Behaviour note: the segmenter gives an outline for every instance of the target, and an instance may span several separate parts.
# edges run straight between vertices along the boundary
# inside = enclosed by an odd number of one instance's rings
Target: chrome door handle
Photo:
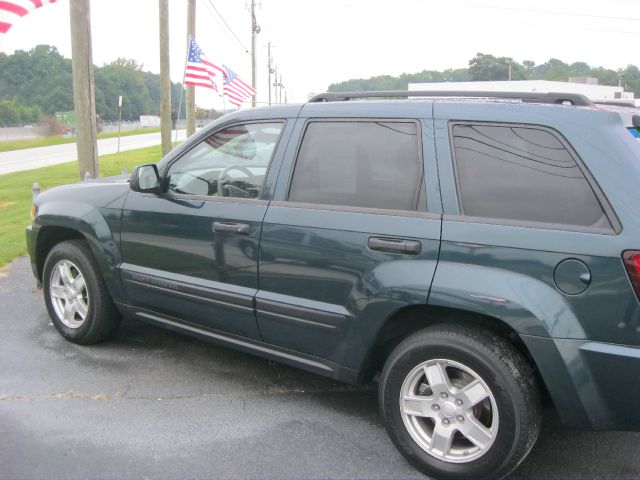
[[[369,237],[368,244],[369,249],[374,250],[391,253],[396,253],[410,255],[418,255],[421,251],[421,244],[419,241],[379,237]]]
[[[250,231],[250,225],[245,223],[225,222],[221,222],[215,221],[213,224],[213,230],[216,232],[226,232],[247,235]]]

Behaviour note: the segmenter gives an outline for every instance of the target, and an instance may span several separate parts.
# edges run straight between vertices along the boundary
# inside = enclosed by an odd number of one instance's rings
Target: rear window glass
[[[611,229],[610,224],[594,192],[574,158],[557,135],[546,129],[513,125],[473,124],[460,124],[452,126],[454,154],[462,213],[469,216],[561,225]]]

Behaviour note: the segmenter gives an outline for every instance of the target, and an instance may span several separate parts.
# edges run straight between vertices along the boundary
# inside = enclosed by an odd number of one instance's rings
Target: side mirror
[[[156,164],[149,164],[136,167],[133,171],[130,178],[130,188],[134,191],[144,193],[160,193],[160,178]]]

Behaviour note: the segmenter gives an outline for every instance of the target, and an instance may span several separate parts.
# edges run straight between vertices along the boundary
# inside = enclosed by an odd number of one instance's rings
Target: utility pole
[[[187,132],[187,136],[191,136],[195,131],[196,127],[195,114],[195,87],[192,85],[186,85],[186,112]],[[192,38],[195,38],[195,20],[196,0],[188,0],[187,13],[187,33],[188,37],[187,44],[187,52],[189,48],[189,43]]]
[[[512,81],[512,62],[509,62],[508,75],[508,81]]]
[[[282,103],[282,86],[283,88],[282,79],[282,74],[279,75],[279,80],[277,80],[278,96],[278,102],[279,104]]]
[[[271,75],[274,71],[271,64],[271,42],[269,41],[267,46],[268,50],[268,103],[270,106],[272,102],[271,93],[272,88],[271,87]]]
[[[171,114],[171,88],[170,73],[169,50],[169,13],[168,0],[159,0],[159,30],[160,52],[160,104],[162,156],[169,153],[172,147],[171,138],[172,123]]]
[[[272,85],[274,87],[274,97],[275,103],[278,103],[277,94],[278,90],[277,89],[277,75],[278,77],[277,69],[277,65],[274,69],[274,81]]]
[[[95,100],[95,90],[93,66],[89,0],[70,0],[70,24],[72,51],[72,61],[74,104],[77,126],[77,140],[76,138],[80,178],[84,179],[87,173],[93,178],[99,177],[99,169],[97,153],[97,134]]]
[[[252,88],[256,91],[256,39],[257,35],[260,31],[260,28],[256,21],[255,10],[255,0],[251,0],[251,8],[252,32],[252,44],[251,48],[252,66]],[[256,95],[252,95],[252,107],[256,107]]]
[[[123,99],[122,95],[119,95],[118,100],[118,107],[119,111],[118,122],[118,134],[117,153],[121,152],[120,151],[121,128],[122,112],[122,103]]]

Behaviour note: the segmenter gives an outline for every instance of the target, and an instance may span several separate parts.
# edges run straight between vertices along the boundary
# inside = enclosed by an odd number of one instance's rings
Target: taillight
[[[640,251],[625,251],[623,254],[623,260],[628,274],[633,287],[639,299],[640,299]]]

